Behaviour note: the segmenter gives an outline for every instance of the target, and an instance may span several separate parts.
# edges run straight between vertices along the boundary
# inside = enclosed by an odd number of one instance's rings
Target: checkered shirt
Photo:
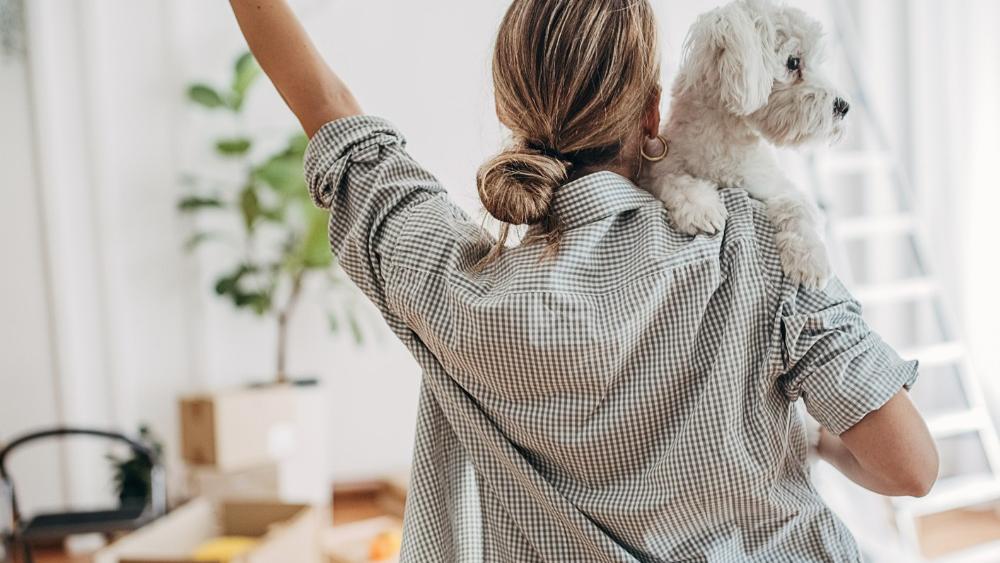
[[[916,379],[916,362],[904,362],[863,322],[859,305],[835,279],[823,292],[801,289],[783,277],[770,226],[760,205],[738,189],[721,191],[730,216],[722,234],[692,237],[674,231],[662,204],[618,174],[598,171],[558,188],[551,210],[565,230],[558,253],[550,257],[540,243],[511,248],[484,271],[474,269],[495,240],[451,201],[439,182],[408,155],[402,135],[386,120],[358,115],[326,124],[309,143],[304,170],[315,203],[331,212],[330,243],[344,270],[372,301],[423,368],[410,490],[405,510],[402,561],[458,561],[657,561],[766,562],[861,561],[856,542],[810,484],[803,422],[794,403],[801,398],[809,412],[832,433],[842,433]]]

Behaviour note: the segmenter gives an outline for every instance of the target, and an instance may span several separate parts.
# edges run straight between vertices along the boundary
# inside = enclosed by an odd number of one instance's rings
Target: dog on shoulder
[[[818,212],[809,199],[780,171],[768,142],[777,146],[797,146],[816,141],[837,141],[841,136],[849,106],[816,68],[822,60],[822,26],[799,9],[774,4],[769,0],[737,0],[699,17],[685,42],[683,62],[673,86],[671,108],[660,138],[649,142],[647,154],[666,154],[645,169],[641,185],[664,203],[676,228],[687,234],[716,233],[724,228],[727,213],[717,189],[741,188],[765,204],[769,219],[777,230],[775,240],[785,274],[795,283],[821,289],[830,277],[829,259],[818,232]]]

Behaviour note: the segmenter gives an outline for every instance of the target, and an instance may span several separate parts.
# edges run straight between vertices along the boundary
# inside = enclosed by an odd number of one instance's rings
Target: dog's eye
[[[789,56],[787,63],[787,67],[789,71],[799,71],[801,64],[801,58],[794,56]]]

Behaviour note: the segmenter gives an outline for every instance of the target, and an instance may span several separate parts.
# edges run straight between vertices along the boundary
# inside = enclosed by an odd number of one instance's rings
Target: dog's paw
[[[723,230],[728,216],[728,212],[715,186],[702,180],[681,178],[672,188],[661,193],[661,199],[669,211],[671,222],[678,231],[693,236],[700,234],[715,234]]]
[[[805,237],[802,233],[788,232],[777,233],[776,241],[783,271],[790,280],[794,283],[810,289],[823,289],[827,284],[831,276],[831,268],[826,250],[819,238],[811,234]]]
[[[723,230],[729,213],[717,193],[712,200],[699,203],[691,202],[673,210],[672,221],[675,227],[683,233],[694,236],[702,233],[715,234]]]

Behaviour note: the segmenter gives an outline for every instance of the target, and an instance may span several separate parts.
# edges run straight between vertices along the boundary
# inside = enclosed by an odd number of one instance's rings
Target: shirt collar
[[[637,187],[629,180],[613,172],[601,171],[578,178],[556,189],[551,206],[552,214],[562,228],[569,229],[638,208],[647,203],[655,200],[651,195]]]

